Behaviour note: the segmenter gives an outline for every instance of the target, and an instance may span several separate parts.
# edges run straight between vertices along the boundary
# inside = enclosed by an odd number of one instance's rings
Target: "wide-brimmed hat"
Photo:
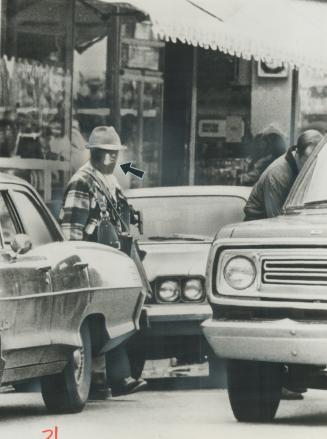
[[[88,143],[86,144],[86,148],[90,149],[97,148],[107,150],[113,150],[118,151],[127,149],[127,147],[121,144],[120,138],[114,127],[110,126],[100,126],[95,128],[94,128],[90,135]]]

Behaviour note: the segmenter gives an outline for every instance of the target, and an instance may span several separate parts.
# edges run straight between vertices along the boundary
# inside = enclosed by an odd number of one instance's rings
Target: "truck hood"
[[[156,278],[162,276],[186,276],[190,275],[205,276],[205,271],[208,254],[211,246],[211,240],[197,242],[177,241],[153,242],[140,242],[139,244],[141,249],[147,252],[143,262],[143,264],[148,278],[151,283]]]
[[[282,238],[293,237],[301,238],[316,237],[327,238],[327,231],[326,210],[321,210],[320,213],[303,212],[290,215],[282,215],[275,218],[238,223],[224,227],[218,235],[219,238],[225,238],[229,237],[234,238],[271,238],[278,237]]]

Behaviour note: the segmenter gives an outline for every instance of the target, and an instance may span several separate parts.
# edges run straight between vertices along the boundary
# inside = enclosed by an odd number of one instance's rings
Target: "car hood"
[[[146,255],[143,261],[143,264],[149,280],[151,282],[156,278],[160,276],[195,275],[205,276],[205,271],[208,254],[211,244],[211,240],[195,242],[179,241],[151,242],[140,242],[140,248],[146,251]]]
[[[218,235],[219,238],[224,238],[228,237],[235,238],[272,238],[277,237],[284,238],[291,237],[305,238],[314,236],[327,237],[327,230],[326,211],[318,213],[302,212],[298,214],[286,215],[282,215],[275,218],[238,223],[224,227]]]

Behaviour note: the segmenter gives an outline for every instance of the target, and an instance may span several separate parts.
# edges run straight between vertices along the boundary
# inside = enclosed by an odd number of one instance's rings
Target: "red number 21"
[[[58,439],[58,427],[56,426],[52,429],[43,430],[42,433],[47,434],[49,435],[44,438],[45,439]]]

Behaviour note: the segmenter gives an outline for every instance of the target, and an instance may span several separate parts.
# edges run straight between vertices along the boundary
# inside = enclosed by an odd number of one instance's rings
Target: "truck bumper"
[[[171,305],[157,304],[155,305],[149,305],[145,306],[146,313],[147,327],[141,330],[147,334],[146,335],[152,337],[164,335],[202,335],[201,323],[205,320],[211,317],[212,313],[211,308],[208,304],[177,304]]]
[[[223,358],[233,359],[288,363],[319,365],[327,364],[327,324],[307,323],[299,322],[289,319],[285,319],[274,321],[262,321],[258,322],[240,321],[221,321],[209,319],[202,323],[202,328],[209,344],[217,355]]]

